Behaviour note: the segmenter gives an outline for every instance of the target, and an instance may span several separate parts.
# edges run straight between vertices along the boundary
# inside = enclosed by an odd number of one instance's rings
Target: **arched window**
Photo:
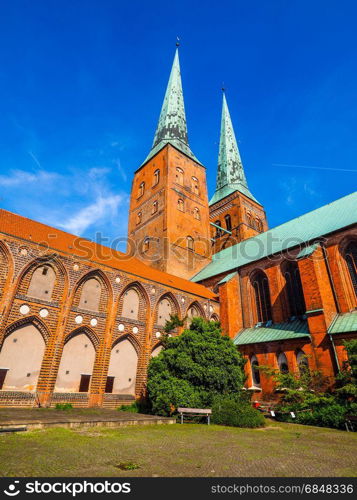
[[[176,182],[181,185],[185,184],[184,183],[184,172],[181,168],[177,167],[176,170]]]
[[[191,188],[194,194],[199,195],[199,186],[198,179],[196,177],[192,176],[191,181]]]
[[[254,386],[259,387],[260,385],[260,379],[259,364],[257,359],[255,355],[254,354],[251,358],[251,372],[253,384]]]
[[[200,220],[200,212],[198,208],[196,206],[194,209],[194,217],[196,220]]]
[[[188,250],[193,251],[194,249],[194,241],[192,237],[191,236],[187,236],[187,246]]]
[[[149,237],[145,237],[143,244],[143,251],[146,252],[149,250],[150,243],[150,239]]]
[[[124,338],[114,345],[111,351],[107,380],[105,391],[106,393],[127,394],[135,395],[135,387],[138,359],[138,355],[133,345],[128,338]]]
[[[179,200],[178,198],[177,206],[178,210],[182,211],[183,213],[184,211],[184,201],[180,198]]]
[[[262,222],[257,216],[256,221],[256,229],[260,232],[262,232],[263,228],[262,226]]]
[[[158,309],[158,313],[157,324],[163,326],[167,323],[165,322],[170,320],[170,314],[172,314],[172,310],[170,301],[166,298],[164,298],[159,302]]]
[[[357,243],[353,241],[353,242],[349,243],[345,251],[345,259],[347,267],[349,273],[356,298],[357,298]]]
[[[288,298],[290,311],[290,316],[296,316],[303,315],[306,310],[303,292],[299,270],[298,264],[292,261],[284,263],[283,270],[283,275],[285,279],[286,285],[286,290]]]
[[[249,210],[246,214],[247,221],[248,225],[252,227],[252,216],[250,211]]]
[[[307,357],[303,351],[302,350],[298,350],[296,354],[296,359],[300,374],[303,374],[309,371],[309,366]]]
[[[280,353],[278,357],[278,363],[279,369],[282,374],[286,374],[290,371],[289,370],[287,359],[285,354],[284,353]]]
[[[97,279],[91,278],[86,281],[83,285],[80,299],[79,304],[79,308],[94,311],[99,311],[99,307],[101,294],[101,285]]]
[[[266,276],[262,271],[259,271],[254,274],[252,279],[252,283],[255,293],[256,308],[257,312],[257,317],[259,322],[266,322],[272,319],[271,316],[271,308],[269,287],[268,280]]]
[[[140,298],[138,292],[133,288],[129,288],[124,294],[123,298],[122,317],[133,319],[138,319],[139,314]]]
[[[141,223],[142,221],[142,212],[138,212],[136,219],[136,223],[137,225]]]
[[[222,233],[220,228],[221,226],[221,222],[220,220],[216,220],[215,222],[216,226],[220,226],[218,227],[216,227],[216,238],[220,237]]]
[[[158,209],[158,201],[154,201],[152,208],[152,214],[153,214],[157,213]]]
[[[231,217],[228,213],[225,217],[226,230],[231,231],[232,227],[231,221]]]
[[[51,299],[54,286],[55,285],[56,275],[54,271],[50,266],[45,265],[37,268],[34,272],[31,279],[27,295],[38,299],[42,299],[50,301]]]
[[[154,175],[153,186],[155,186],[159,183],[160,179],[160,171],[158,168],[156,171],[155,169]]]
[[[145,182],[141,182],[139,186],[138,197],[144,196],[143,195],[145,191]]]

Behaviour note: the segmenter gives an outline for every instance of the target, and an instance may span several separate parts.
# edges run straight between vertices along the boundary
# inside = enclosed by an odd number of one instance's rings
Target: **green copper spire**
[[[164,99],[154,139],[152,148],[144,163],[150,159],[167,144],[169,143],[188,156],[197,162],[199,162],[189,147],[182,86],[178,50],[177,48],[175,55],[167,88]]]
[[[210,202],[211,205],[219,201],[235,191],[239,191],[251,199],[259,203],[250,192],[247,183],[237,143],[227,103],[225,95],[223,92],[223,99],[220,140],[218,162],[218,170],[217,175],[216,190],[213,197]]]

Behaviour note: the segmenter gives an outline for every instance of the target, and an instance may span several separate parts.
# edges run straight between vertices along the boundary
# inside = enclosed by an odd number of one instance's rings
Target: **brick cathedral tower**
[[[223,100],[217,178],[215,193],[210,202],[210,221],[215,225],[211,225],[211,234],[213,241],[213,253],[216,253],[222,249],[233,245],[268,229],[265,211],[263,207],[252,194],[248,187],[238,147],[225,95],[223,92]]]
[[[210,262],[211,254],[209,211],[205,168],[197,159],[191,150],[188,141],[187,129],[178,52],[177,48],[151,151],[144,162],[135,173],[132,186],[128,232],[128,252],[133,253],[134,249],[137,257],[154,268],[189,279]]]

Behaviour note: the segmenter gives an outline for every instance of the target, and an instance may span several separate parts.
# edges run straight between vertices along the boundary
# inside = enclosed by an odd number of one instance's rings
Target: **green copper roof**
[[[166,92],[163,103],[153,143],[152,148],[144,163],[145,163],[158,153],[165,145],[169,143],[183,153],[199,163],[200,163],[194,155],[189,147],[185,112],[179,60],[178,49],[176,49],[175,55]]]
[[[294,247],[310,245],[318,238],[343,228],[357,223],[357,191],[333,202],[253,237],[225,249],[213,255],[212,262],[191,279],[195,282],[198,282],[225,272],[231,272],[241,266]]]
[[[352,332],[357,332],[357,311],[353,311],[353,312],[342,314],[337,315],[333,322],[328,329],[328,333],[333,334]]]
[[[302,249],[298,254],[296,258],[299,259],[301,259],[311,255],[319,246],[319,243],[314,243],[314,244],[306,246],[305,245]]]
[[[221,280],[216,284],[219,285],[220,285],[225,283],[231,280],[237,273],[235,270],[234,272],[230,273],[227,275]]]
[[[241,330],[235,338],[233,343],[236,345],[242,345],[273,341],[279,341],[289,339],[305,338],[309,336],[307,321],[297,319],[293,321],[277,324],[273,324],[269,327],[254,327]]]
[[[219,201],[237,190],[258,203],[254,197],[250,192],[247,183],[240,155],[233,127],[225,95],[223,92],[223,99],[220,138],[216,190],[210,202],[211,205]]]

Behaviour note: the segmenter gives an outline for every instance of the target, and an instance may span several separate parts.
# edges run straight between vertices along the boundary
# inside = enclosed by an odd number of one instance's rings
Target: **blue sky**
[[[270,228],[354,191],[357,183],[356,146],[357,95],[356,30],[357,3],[353,0],[275,0],[250,2],[238,0],[165,2],[159,1],[83,0],[59,1],[47,0],[3,2],[0,20],[0,202],[3,208],[92,239],[98,230],[110,239],[126,234],[128,203],[133,173],[150,150],[174,54],[176,35],[181,38],[180,57],[190,144],[194,153],[206,167],[210,196],[214,190],[218,150],[222,81],[227,89],[227,97],[249,186],[256,198],[265,206]]]

